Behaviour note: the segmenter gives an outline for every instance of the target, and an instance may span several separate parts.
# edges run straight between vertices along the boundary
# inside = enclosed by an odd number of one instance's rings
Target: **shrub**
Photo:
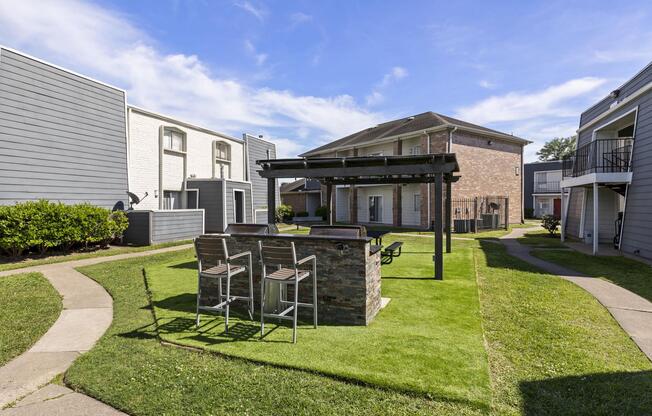
[[[526,219],[530,219],[534,218],[534,209],[532,208],[525,208],[524,213],[524,215]]]
[[[290,221],[294,217],[294,213],[292,207],[289,205],[287,205],[282,204],[277,207],[276,212],[276,221],[279,222],[286,222]]]
[[[121,236],[128,226],[128,220],[125,213],[120,211],[112,212],[106,209],[88,204],[70,205],[40,200],[40,201],[19,203],[13,206],[0,206],[0,248],[11,256],[16,257],[21,255],[30,250],[43,254],[54,248],[59,248],[67,251],[77,244],[86,246],[99,244],[105,246],[113,240]]]
[[[309,215],[309,213],[305,211],[300,211],[302,212],[297,212],[295,216],[298,217],[308,217]]]
[[[554,236],[557,230],[560,225],[560,220],[556,217],[552,215],[544,215],[542,218],[542,222],[541,224],[543,228],[547,230],[550,234],[551,237]]]
[[[327,206],[321,206],[315,210],[315,216],[321,217],[324,220],[326,220],[328,216],[328,210]]]

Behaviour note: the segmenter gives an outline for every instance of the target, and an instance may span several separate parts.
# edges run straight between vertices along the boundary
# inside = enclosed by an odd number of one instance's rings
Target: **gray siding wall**
[[[553,161],[549,162],[543,162],[529,163],[524,165],[524,209],[533,209],[533,200],[532,196],[534,189],[534,173],[542,171],[553,171],[562,169],[562,161]]]
[[[566,232],[568,236],[579,238],[581,217],[585,189],[578,187],[570,190],[566,227]]]
[[[108,208],[118,208],[126,204],[127,178],[126,123],[124,92],[65,71],[0,47],[0,204],[8,205],[16,202],[43,198],[68,203],[88,202]]]
[[[153,244],[166,242],[183,240],[195,238],[203,233],[204,210],[172,210],[170,211],[151,211],[151,241]]]
[[[223,232],[225,228],[224,219],[224,199],[223,180],[219,179],[187,179],[187,189],[199,189],[199,208],[204,209],[205,213],[205,233],[219,233]]]
[[[620,100],[636,91],[650,82],[652,82],[652,64],[646,67],[638,74],[619,88],[621,92],[617,99]],[[610,106],[615,100],[609,97],[606,97],[581,114],[580,125],[584,125],[602,113],[609,109]]]
[[[268,159],[267,150],[269,150],[269,158],[276,159],[276,149],[274,144],[251,136],[246,135],[246,140],[249,156],[249,168],[250,180],[252,184],[252,194],[254,210],[267,209],[267,179],[261,178],[257,171],[261,168],[256,164],[256,160]],[[259,213],[256,216],[256,223],[267,223],[267,214],[263,215]],[[277,181],[276,192],[276,205],[280,205],[280,192]]]
[[[245,208],[245,223],[252,223],[252,188],[249,183],[237,182],[227,180],[225,183],[226,187],[226,214],[227,224],[235,223],[234,204],[234,198],[233,189],[244,190]]]

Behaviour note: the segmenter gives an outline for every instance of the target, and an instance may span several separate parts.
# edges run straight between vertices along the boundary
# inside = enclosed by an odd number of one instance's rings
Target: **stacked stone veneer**
[[[264,245],[289,246],[291,242],[295,243],[298,260],[313,254],[317,256],[317,281],[318,315],[319,324],[366,325],[372,321],[380,309],[381,301],[381,274],[380,253],[369,254],[370,244],[367,238],[337,238],[320,236],[288,235],[282,234],[268,235],[240,234],[238,235],[225,235],[230,255],[246,251],[252,251],[254,290],[256,313],[260,312],[260,278],[262,269],[259,262],[258,241],[262,240]],[[202,304],[216,304],[218,295],[216,279],[201,279]],[[233,295],[247,296],[248,291],[248,282],[247,273],[241,273],[232,278],[231,291]],[[299,302],[312,302],[312,275],[299,283]],[[299,307],[300,319],[312,320],[312,309]],[[242,311],[244,302],[235,302],[234,309]],[[308,262],[301,266],[307,270],[311,270],[312,263]],[[246,257],[235,261],[246,265]],[[293,300],[293,291],[289,290],[288,300]]]

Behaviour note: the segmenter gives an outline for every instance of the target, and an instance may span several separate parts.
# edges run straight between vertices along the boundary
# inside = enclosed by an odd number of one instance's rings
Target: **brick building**
[[[358,132],[304,153],[301,157],[320,157],[412,155],[430,153],[455,153],[460,167],[461,179],[452,187],[452,199],[492,196],[505,196],[509,198],[509,223],[517,223],[523,220],[523,148],[530,142],[521,138],[432,112],[428,112],[391,121]],[[429,227],[435,215],[430,196],[434,192],[434,186],[425,184],[401,184],[397,185],[337,186],[333,202],[337,222],[374,223],[411,227]]]

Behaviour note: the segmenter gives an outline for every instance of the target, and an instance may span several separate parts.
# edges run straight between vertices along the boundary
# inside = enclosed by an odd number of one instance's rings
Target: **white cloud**
[[[478,85],[483,88],[488,89],[493,89],[495,86],[495,84],[487,80],[483,80],[485,79],[478,81]]]
[[[264,53],[259,53],[253,43],[249,40],[245,40],[244,44],[245,48],[246,51],[254,57],[257,66],[261,66],[262,65],[267,61],[268,55]]]
[[[383,92],[384,88],[385,89],[393,83],[402,79],[408,76],[408,72],[405,68],[398,66],[394,66],[389,72],[385,74],[380,82],[375,86],[371,92],[366,98],[366,105],[371,106],[377,105],[383,102],[385,98]]]
[[[313,20],[313,16],[302,12],[295,12],[290,15],[290,19],[292,23],[292,27],[296,26],[300,24],[309,22]]]
[[[246,11],[254,16],[262,22],[265,18],[267,13],[265,9],[261,7],[257,7],[248,1],[247,0],[240,2],[235,2],[234,5]]]
[[[0,38],[4,44],[124,88],[127,92],[130,103],[177,117],[238,136],[244,130],[295,131],[299,128],[307,128],[315,134],[313,141],[325,135],[332,139],[380,122],[380,115],[361,109],[349,95],[330,97],[300,96],[291,92],[253,87],[237,79],[218,77],[195,55],[165,54],[158,50],[150,39],[123,17],[98,6],[75,0],[0,2]],[[303,140],[306,146],[313,144]]]
[[[545,116],[553,116],[560,117],[578,115],[578,108],[568,107],[568,102],[579,97],[584,96],[594,91],[607,81],[601,78],[586,77],[570,80],[558,85],[552,86],[540,91],[532,92],[511,92],[501,96],[493,96],[478,102],[470,106],[458,109],[456,113],[457,117],[479,124],[495,122],[522,120]]]

